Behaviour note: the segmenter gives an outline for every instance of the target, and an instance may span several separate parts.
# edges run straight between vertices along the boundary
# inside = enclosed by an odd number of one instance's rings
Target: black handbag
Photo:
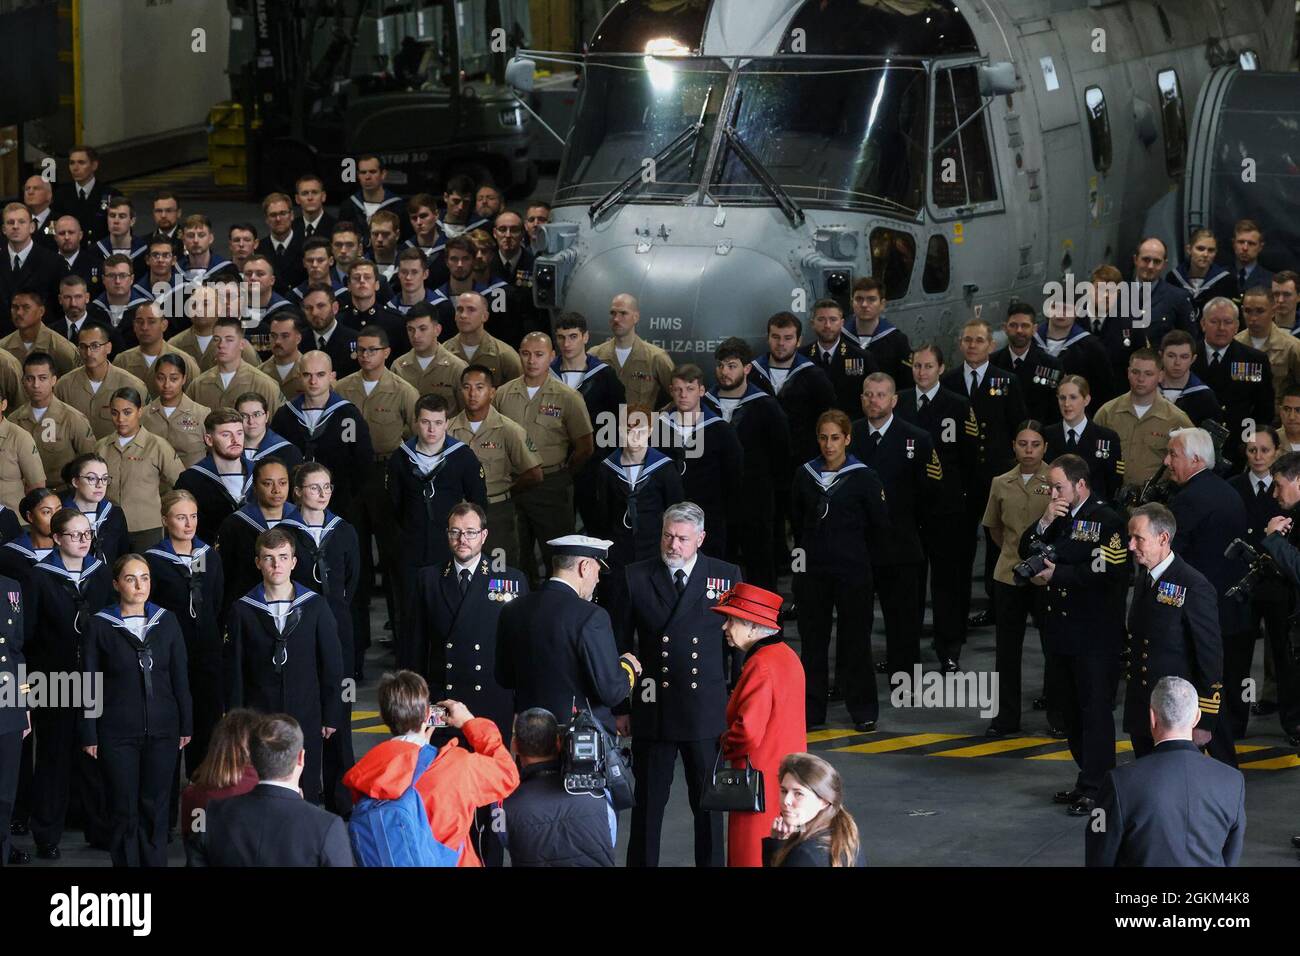
[[[746,756],[744,769],[735,769],[721,766],[723,753],[719,750],[710,782],[700,798],[700,806],[703,810],[721,812],[765,812],[765,797],[763,772],[754,768]]]

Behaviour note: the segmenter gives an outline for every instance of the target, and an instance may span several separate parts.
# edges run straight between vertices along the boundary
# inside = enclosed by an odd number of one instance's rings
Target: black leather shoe
[[[11,836],[23,836],[28,835],[30,831],[27,824],[17,820],[12,820],[10,826],[10,830]]]
[[[981,628],[991,626],[995,623],[995,618],[992,611],[987,609],[970,616],[968,620],[968,627],[973,628]]]
[[[57,845],[51,845],[37,844],[35,854],[38,858],[48,860],[57,860],[61,858],[61,851]]]
[[[959,665],[957,661],[950,658],[941,660],[939,668],[941,673],[957,673],[959,670]]]
[[[1020,728],[1004,728],[994,725],[990,725],[986,730],[985,734],[986,738],[994,739],[998,739],[1019,734]]]
[[[1076,789],[1070,789],[1055,793],[1052,799],[1054,803],[1070,805],[1074,803],[1083,796],[1082,792]]]
[[[888,673],[888,666],[886,661],[880,661],[875,663],[875,669],[876,673],[883,674]]]
[[[1275,702],[1266,700],[1257,702],[1251,705],[1251,713],[1258,716],[1270,715],[1277,711],[1278,706]]]
[[[1094,798],[1082,796],[1069,806],[1067,811],[1070,815],[1077,816],[1086,816],[1090,814],[1096,805]]]
[[[862,722],[855,722],[854,727],[855,731],[859,733],[873,733],[876,729],[876,721],[864,721]]]
[[[1300,836],[1291,836],[1291,843],[1294,848],[1300,849]]]
[[[825,718],[818,720],[806,719],[806,731],[814,731],[825,730],[827,727],[827,723]]]
[[[16,847],[11,847],[7,857],[7,865],[23,865],[31,862],[31,855],[25,851]]]
[[[1049,723],[1048,730],[1049,737],[1050,736],[1057,739],[1065,739],[1069,736],[1065,731],[1055,727]]]
[[[1043,711],[1047,709],[1048,705],[1048,701],[1046,697],[1037,697],[1033,699],[1032,706],[1035,711]]]

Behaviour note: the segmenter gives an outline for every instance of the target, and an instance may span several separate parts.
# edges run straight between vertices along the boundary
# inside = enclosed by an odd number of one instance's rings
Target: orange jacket
[[[463,725],[462,731],[473,751],[461,748],[457,739],[452,739],[441,749],[438,761],[417,783],[434,837],[453,850],[464,846],[459,867],[483,866],[468,838],[477,808],[503,799],[519,786],[518,769],[495,724],[488,718],[474,718]],[[345,774],[344,782],[352,792],[354,803],[367,796],[379,799],[397,799],[410,785],[420,748],[417,744],[394,738],[377,745]]]

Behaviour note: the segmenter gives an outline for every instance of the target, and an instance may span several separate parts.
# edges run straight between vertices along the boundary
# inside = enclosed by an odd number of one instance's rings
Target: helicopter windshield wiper
[[[805,221],[805,213],[789,194],[768,172],[759,160],[742,141],[733,127],[729,126],[724,129],[724,135],[729,144],[762,187],[771,195],[794,228],[803,225]]]

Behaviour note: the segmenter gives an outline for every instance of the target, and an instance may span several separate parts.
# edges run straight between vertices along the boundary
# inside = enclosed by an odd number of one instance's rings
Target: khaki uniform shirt
[[[472,358],[467,354],[458,334],[443,344],[444,349],[463,361],[466,365],[477,364],[484,365],[492,370],[494,387],[498,387],[522,374],[522,363],[517,351],[512,347],[484,331],[479,345]]]
[[[142,410],[141,422],[143,427],[166,440],[178,454],[186,469],[204,458],[208,452],[204,439],[205,431],[204,422],[211,409],[196,402],[183,394],[179,403],[169,417],[164,411],[161,399],[155,399]]]
[[[215,366],[204,371],[192,382],[187,385],[186,394],[200,404],[212,409],[227,407],[234,408],[237,398],[245,392],[253,392],[261,395],[267,404],[268,418],[275,413],[284,400],[279,384],[259,370],[256,363],[242,361],[228,384],[223,387],[220,370]]]
[[[1273,386],[1275,402],[1275,415],[1280,415],[1281,402],[1285,391],[1289,386],[1300,385],[1300,339],[1274,325],[1262,348],[1268,356],[1272,372]],[[1248,330],[1243,330],[1235,336],[1235,340],[1250,347],[1255,347]]]
[[[17,513],[19,504],[29,488],[43,487],[46,483],[46,475],[34,440],[26,430],[13,422],[0,420],[0,503]]]
[[[154,365],[147,361],[141,347],[137,346],[113,357],[113,364],[129,372],[144,381],[149,390],[149,398],[156,398],[158,394]],[[197,362],[189,353],[177,348],[170,342],[164,340],[162,354],[178,354],[184,361],[186,369],[186,385],[192,383],[199,375],[201,371]]]
[[[61,486],[63,467],[78,456],[95,450],[97,440],[85,415],[53,395],[39,422],[29,405],[24,405],[10,416],[10,421],[26,430],[33,438],[42,463],[47,482]]]
[[[466,412],[461,412],[449,424],[447,432],[470,447],[479,459],[483,468],[489,502],[494,504],[493,499],[502,500],[518,476],[542,464],[531,441],[523,427],[503,415],[494,408],[489,408],[487,416],[479,426],[477,433],[471,430]]]
[[[1153,397],[1153,404],[1139,421],[1133,409],[1132,393],[1128,392],[1104,404],[1093,419],[1098,425],[1114,430],[1120,439],[1126,482],[1141,486],[1156,473],[1166,456],[1170,430],[1192,427],[1192,423],[1186,414],[1157,393]]]
[[[305,391],[298,360],[294,362],[286,378],[281,378],[277,366],[276,360],[273,356],[260,364],[259,370],[279,386],[284,402],[290,402]]]
[[[211,339],[208,343],[206,349],[200,350],[196,334],[191,326],[167,340],[175,347],[185,352],[195,359],[201,371],[206,371],[216,365],[215,347]],[[259,365],[260,359],[252,346],[245,342],[242,348],[241,356],[244,361],[255,367]]]
[[[544,475],[556,472],[566,464],[576,441],[594,432],[584,400],[575,390],[552,377],[547,379],[530,400],[523,377],[510,381],[496,392],[493,404],[498,411],[525,428],[541,459]]]
[[[161,495],[171,490],[185,467],[167,440],[142,427],[124,448],[119,446],[117,432],[100,438],[96,450],[105,459],[111,479],[108,491],[109,500],[122,509],[130,532],[135,533],[161,527]]]
[[[20,332],[16,331],[0,340],[0,347],[15,357],[20,365],[32,352],[43,352],[50,355],[54,361],[56,374],[62,376],[81,364],[80,354],[73,343],[51,328],[42,324],[31,348],[27,348],[22,341]]]
[[[0,349],[0,393],[8,402],[8,408],[13,409],[26,402],[25,394],[21,388],[22,370],[21,362],[6,350]]]
[[[400,444],[415,433],[416,411],[415,406],[420,396],[413,386],[393,373],[391,369],[385,369],[368,395],[365,390],[363,373],[358,371],[347,376],[336,384],[335,391],[357,407],[368,424],[376,457],[391,455]]]
[[[144,397],[147,393],[147,388],[141,380],[125,370],[109,365],[105,377],[97,390],[93,390],[84,367],[79,367],[57,381],[55,388],[55,395],[81,413],[88,421],[97,439],[116,433],[110,414],[111,398],[114,392],[123,387],[133,387]]]
[[[1026,529],[1041,518],[1051,500],[1048,463],[1044,462],[1027,482],[1021,480],[1019,465],[993,479],[982,523],[987,528],[999,532],[1002,544],[994,573],[994,580],[1011,586],[1017,583],[1012,569],[1020,560],[1018,551],[1020,538]]]
[[[420,361],[413,349],[393,362],[391,370],[413,386],[419,395],[436,394],[443,396],[449,404],[449,417],[454,417],[462,408],[460,385],[460,376],[467,364],[463,359],[449,352],[439,344],[430,359],[427,368],[421,368]]]
[[[588,350],[588,353],[613,368],[625,387],[627,404],[656,407],[660,388],[666,394],[670,394],[674,364],[666,351],[637,337],[634,342],[626,364],[619,366],[614,339],[610,339]]]

